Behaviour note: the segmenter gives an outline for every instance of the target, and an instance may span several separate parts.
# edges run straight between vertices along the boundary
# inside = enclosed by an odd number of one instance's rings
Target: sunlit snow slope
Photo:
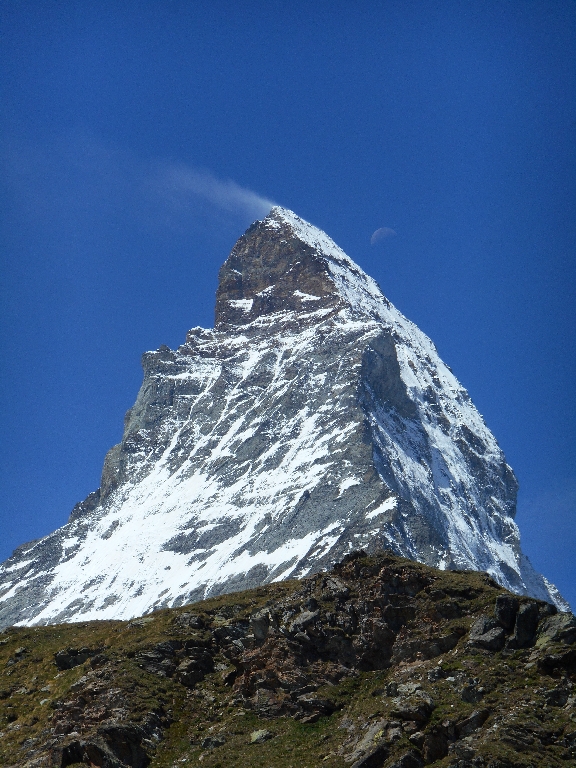
[[[461,385],[438,356],[433,343],[387,301],[376,284],[330,238],[286,209],[274,208],[264,221],[256,223],[240,238],[219,274],[215,330],[192,329],[179,350],[163,348],[143,355],[144,381],[135,405],[127,414],[123,440],[107,454],[100,489],[75,508],[67,525],[42,540],[22,546],[0,568],[0,624],[26,624],[106,618],[124,618],[279,579],[300,576],[324,568],[352,549],[386,548],[438,567],[486,570],[505,587],[566,606],[556,589],[534,570],[521,551],[514,519],[517,483],[499,447]]]

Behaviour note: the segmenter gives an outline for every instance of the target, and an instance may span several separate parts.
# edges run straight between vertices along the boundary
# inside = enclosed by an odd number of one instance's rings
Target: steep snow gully
[[[484,570],[506,588],[569,608],[553,585],[535,571],[520,548],[518,529],[514,521],[517,482],[500,448],[464,389],[439,357],[432,342],[385,298],[377,285],[324,233],[286,209],[275,207],[263,221],[256,221],[238,241],[220,271],[214,331],[195,327],[176,351],[164,347],[143,356],[144,380],[134,406],[126,416],[123,440],[106,455],[100,489],[74,508],[67,525],[41,540],[21,546],[0,568],[0,624],[36,624],[110,618],[126,619],[165,606],[175,606],[217,594],[311,573],[327,567],[352,549],[385,549],[440,568]]]

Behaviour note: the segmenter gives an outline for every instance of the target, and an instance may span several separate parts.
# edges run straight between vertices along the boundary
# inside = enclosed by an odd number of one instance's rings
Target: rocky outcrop
[[[80,764],[105,768],[142,768],[148,765],[231,765],[250,768],[255,765],[383,768],[432,765],[483,768],[571,765],[576,761],[576,622],[571,614],[558,614],[551,604],[507,594],[485,574],[439,571],[386,553],[370,556],[354,551],[330,572],[212,599],[189,608],[165,610],[131,622],[96,622],[34,628],[10,628],[0,636],[0,763],[7,768],[55,768]],[[504,643],[483,642],[482,637],[497,629]],[[515,607],[513,621],[502,606]],[[526,624],[524,615],[536,616],[535,624]]]
[[[100,489],[74,508],[67,525],[43,539],[22,547],[0,569],[0,626],[102,618],[127,618],[165,606],[178,606],[213,595],[327,569],[354,548],[382,548],[438,567],[484,570],[506,588],[567,607],[553,586],[535,572],[521,551],[515,517],[517,482],[494,438],[449,368],[440,360],[431,341],[391,305],[374,282],[322,232],[284,209],[276,208],[241,237],[220,272],[214,330],[193,328],[177,351],[164,347],[143,356],[144,380],[134,407],[126,414],[123,439],[106,455]]]

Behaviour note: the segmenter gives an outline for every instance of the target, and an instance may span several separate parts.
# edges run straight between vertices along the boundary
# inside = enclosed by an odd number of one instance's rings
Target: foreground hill
[[[30,628],[10,627],[0,634],[0,764],[5,768],[41,768],[86,765],[104,768],[174,768],[178,766],[289,768],[415,768],[426,765],[460,768],[533,768],[576,765],[576,619],[546,603],[509,594],[484,573],[440,571],[384,552],[371,556],[356,551],[328,572],[213,598],[191,606],[162,610],[131,622],[101,621]]]

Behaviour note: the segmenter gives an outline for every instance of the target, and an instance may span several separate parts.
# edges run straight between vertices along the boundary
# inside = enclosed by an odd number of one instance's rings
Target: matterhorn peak
[[[319,317],[316,313],[320,310],[323,318],[346,307],[356,312],[377,316],[380,304],[387,302],[374,280],[367,275],[323,232],[285,208],[273,207],[264,221],[256,221],[238,241],[220,271],[216,307],[216,327],[247,324],[260,317],[289,312],[297,312],[308,315],[312,321]]]
[[[521,550],[515,516],[517,481],[496,441],[464,389],[438,355],[433,343],[386,299],[378,287],[325,233],[283,208],[276,207],[241,236],[219,273],[215,329],[192,328],[179,349],[160,348],[143,356],[144,379],[135,404],[126,415],[123,438],[105,457],[100,487],[74,508],[67,524],[47,537],[20,547],[0,568],[0,624],[38,624],[95,619],[125,619],[162,608],[326,569],[352,550],[387,550],[444,569],[481,569],[510,590],[568,607],[554,586],[535,571]]]

